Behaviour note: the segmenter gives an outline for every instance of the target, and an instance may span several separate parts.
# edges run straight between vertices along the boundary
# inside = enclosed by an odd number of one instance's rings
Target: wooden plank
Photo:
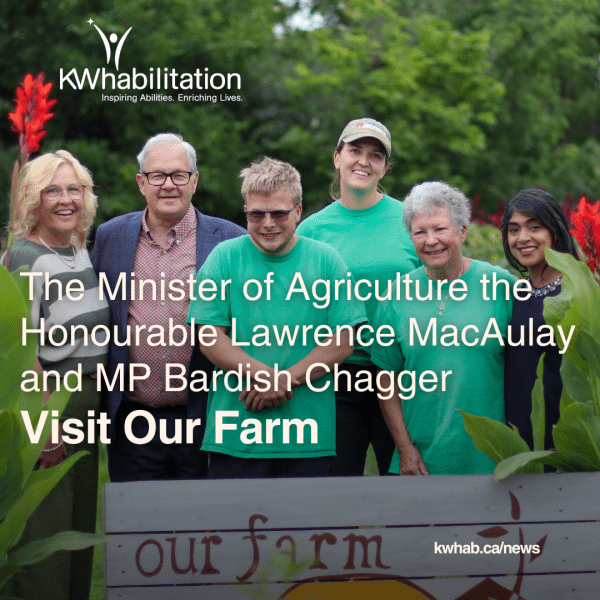
[[[118,536],[106,545],[109,556],[107,585],[143,585],[160,575],[180,584],[203,583],[234,583],[249,572],[254,558],[258,558],[257,571],[268,564],[271,556],[278,554],[289,564],[289,552],[295,552],[298,563],[318,556],[320,567],[307,569],[306,576],[333,573],[367,572],[382,575],[393,572],[410,578],[432,576],[443,577],[516,573],[519,569],[520,554],[518,549],[521,532],[526,545],[533,545],[545,538],[546,547],[529,567],[531,554],[525,555],[526,571],[557,573],[597,570],[599,558],[597,554],[581,552],[581,547],[600,547],[600,523],[528,524],[513,524],[503,527],[507,533],[496,539],[478,537],[481,526],[347,529],[313,530],[288,530],[271,531],[256,528],[254,543],[247,532],[184,533],[124,535]],[[275,580],[288,581],[294,579],[293,574],[272,573]],[[373,540],[368,544],[366,556],[358,536]],[[435,550],[436,543],[445,545],[446,553],[439,547]],[[555,544],[561,551],[550,551]]]
[[[562,598],[596,598],[600,582],[599,560],[600,552],[600,473],[518,476],[495,485],[491,476],[443,476],[419,478],[331,478],[321,479],[152,482],[107,485],[104,491],[106,533],[115,537],[105,547],[107,598],[182,600],[194,598],[247,598],[265,589],[265,598],[318,598],[386,597],[411,598],[508,600],[515,589],[523,600]],[[540,555],[512,553],[514,544],[543,546]],[[339,580],[362,578],[369,588],[353,589],[359,583]],[[498,546],[499,554],[484,553],[485,546]],[[294,552],[299,569],[290,568]],[[374,586],[393,585],[394,592]]]
[[[105,488],[105,501],[119,506],[119,511],[106,513],[106,529],[109,534],[125,531],[145,531],[145,523],[154,522],[153,531],[217,530],[248,529],[248,514],[264,512],[267,505],[270,527],[288,527],[293,514],[296,525],[301,527],[303,518],[310,527],[326,527],[349,527],[347,514],[353,514],[352,525],[371,526],[396,523],[406,525],[439,523],[441,515],[444,523],[512,522],[509,491],[520,501],[523,494],[529,499],[521,508],[521,521],[534,522],[574,520],[597,520],[600,516],[600,509],[595,499],[600,491],[600,475],[596,473],[573,473],[557,475],[522,475],[494,485],[492,475],[466,476],[436,476],[421,478],[388,477],[380,478],[325,478],[319,479],[191,481],[147,482],[108,484]],[[574,490],[579,501],[573,501]]]
[[[247,600],[254,598],[280,599],[292,586],[288,584],[272,584],[268,586],[257,584],[249,584],[244,586],[200,586],[178,587],[144,587],[116,589],[107,589],[106,600]],[[598,596],[599,581],[598,574],[588,574],[551,576],[545,575],[537,575],[525,576],[521,592],[526,600],[597,600]],[[422,581],[418,580],[414,582],[429,594],[429,600],[457,600],[481,583],[471,578],[455,578]],[[495,600],[503,600],[498,593],[498,585],[505,589],[512,590],[516,578],[493,576],[492,581],[497,585],[492,588],[491,593],[496,593]],[[357,596],[342,595],[342,588],[338,595],[327,587],[332,585],[339,587],[338,583],[331,584],[321,583],[326,589],[319,599],[336,600],[348,600]],[[362,598],[384,600],[413,600],[409,597],[407,588],[401,588],[405,594],[386,597],[382,595],[366,595]],[[489,596],[479,594],[472,600],[487,600]],[[518,600],[515,595],[512,600]],[[262,591],[265,595],[259,596]]]

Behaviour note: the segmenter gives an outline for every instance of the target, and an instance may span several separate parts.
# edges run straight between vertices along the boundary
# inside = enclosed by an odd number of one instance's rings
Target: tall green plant
[[[59,550],[76,550],[105,541],[105,537],[87,533],[68,531],[59,533],[49,538],[32,542],[11,553],[11,549],[18,543],[24,531],[26,522],[40,503],[72,465],[86,452],[79,452],[63,461],[60,465],[46,470],[34,470],[35,463],[50,434],[52,420],[47,418],[37,443],[30,442],[20,412],[28,411],[35,432],[42,410],[63,412],[70,395],[64,388],[53,393],[48,403],[43,406],[43,392],[21,392],[21,372],[34,368],[37,352],[37,340],[35,334],[28,334],[24,344],[22,338],[22,323],[25,318],[31,330],[30,312],[27,289],[27,279],[19,276],[19,271],[12,275],[0,264],[0,521],[0,589],[21,566],[39,561]]]
[[[532,394],[532,418],[534,447],[531,451],[517,430],[487,418],[461,412],[467,432],[472,436],[475,446],[490,457],[496,463],[495,480],[500,480],[511,474],[527,472],[542,472],[544,463],[564,472],[600,470],[600,288],[585,263],[577,261],[569,255],[546,248],[546,261],[563,274],[561,295],[544,300],[544,317],[547,323],[556,329],[560,324],[565,331],[576,325],[571,342],[563,356],[561,370],[563,390],[560,402],[560,417],[552,432],[555,450],[544,450],[544,419],[545,409],[542,384],[543,356],[538,367],[538,378]]]

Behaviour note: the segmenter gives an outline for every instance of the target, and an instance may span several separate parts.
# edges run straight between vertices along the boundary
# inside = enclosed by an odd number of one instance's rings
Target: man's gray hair
[[[448,207],[448,213],[455,227],[459,230],[470,223],[471,211],[469,200],[462,191],[442,181],[429,181],[414,186],[404,200],[403,205],[404,209],[403,222],[410,233],[412,220],[417,213],[426,211],[431,213],[437,209]]]
[[[162,144],[173,143],[177,144],[183,147],[188,157],[191,171],[196,173],[197,169],[197,165],[196,152],[192,145],[185,141],[183,137],[179,134],[171,133],[159,133],[148,139],[140,153],[138,154],[137,158],[141,174],[144,174],[144,168],[147,157],[150,150]]]

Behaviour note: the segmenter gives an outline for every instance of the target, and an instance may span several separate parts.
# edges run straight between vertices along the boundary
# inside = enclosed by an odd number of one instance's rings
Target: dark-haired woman
[[[368,117],[348,122],[341,135],[333,159],[337,173],[330,191],[334,203],[305,220],[297,229],[298,234],[328,243],[340,253],[356,281],[365,279],[370,283],[361,285],[361,293],[370,292],[370,298],[365,302],[367,317],[372,322],[379,302],[374,291],[377,283],[381,297],[396,278],[397,273],[404,274],[414,269],[420,264],[402,221],[403,209],[402,203],[384,194],[378,184],[388,170],[391,150],[391,137],[387,127]],[[340,369],[349,373],[349,386],[344,381],[343,388],[336,392],[336,456],[331,475],[363,475],[369,442],[373,445],[380,475],[387,474],[394,449],[394,443],[383,419],[375,391],[361,391],[360,371],[370,371],[374,382],[376,369],[370,359],[370,346],[356,343],[354,353]]]
[[[513,331],[523,326],[527,332],[531,323],[535,332],[544,324],[543,309],[544,299],[560,294],[562,274],[547,263],[544,252],[546,247],[578,257],[574,241],[570,233],[567,220],[559,204],[551,194],[539,189],[524,189],[517,193],[508,203],[500,226],[505,254],[510,264],[521,273],[526,275],[532,286],[532,295],[527,301],[515,301],[511,323]],[[541,355],[545,352],[543,381],[545,404],[545,449],[553,448],[552,429],[559,419],[559,407],[562,385],[560,374],[561,357],[558,346],[540,346],[536,341],[534,345],[508,346],[505,365],[505,401],[506,421],[517,426],[522,437],[533,449],[533,437],[531,421],[532,393],[537,376],[537,368]]]

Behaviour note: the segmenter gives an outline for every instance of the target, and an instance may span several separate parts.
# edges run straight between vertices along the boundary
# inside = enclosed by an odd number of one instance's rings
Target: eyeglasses
[[[270,215],[274,222],[279,223],[283,223],[287,221],[290,213],[295,210],[295,206],[294,208],[287,210],[263,211],[256,210],[244,211],[246,215],[249,222],[254,223],[260,223],[265,219],[266,215]]]
[[[154,186],[163,186],[167,178],[170,178],[174,185],[179,186],[188,184],[193,173],[191,172],[176,171],[171,173],[155,172],[144,172],[143,175],[147,178],[149,183]]]
[[[61,198],[64,191],[66,191],[68,195],[72,200],[76,200],[80,199],[83,195],[84,190],[86,186],[80,185],[72,185],[67,188],[54,187],[54,186],[45,189],[43,192],[50,200],[57,200]]]

